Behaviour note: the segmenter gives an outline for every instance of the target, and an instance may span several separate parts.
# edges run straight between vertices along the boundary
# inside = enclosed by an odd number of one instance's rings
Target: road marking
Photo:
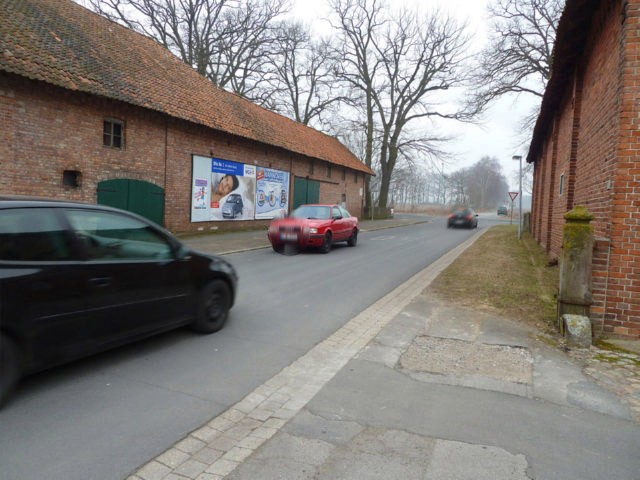
[[[368,239],[367,241],[383,241],[392,240],[396,238],[396,236],[394,235],[390,235],[388,236],[379,236]]]
[[[165,480],[174,479],[178,476],[194,480],[220,480],[229,474],[264,443],[272,437],[312,399],[340,370],[351,359],[375,337],[389,321],[397,315],[467,248],[487,230],[481,230],[354,317],[337,331],[221,414],[193,432],[166,451],[137,470],[127,480]]]

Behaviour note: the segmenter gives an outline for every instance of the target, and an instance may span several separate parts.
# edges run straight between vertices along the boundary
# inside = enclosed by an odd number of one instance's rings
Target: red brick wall
[[[326,178],[326,163],[316,160],[313,175],[309,174],[309,159],[303,156],[168,118],[160,114],[117,102],[64,90],[0,72],[0,193],[33,195],[90,202],[96,202],[96,187],[100,181],[116,178],[132,178],[148,181],[165,189],[165,226],[175,232],[252,227],[266,225],[269,221],[207,222],[190,223],[192,155],[209,156],[291,172],[291,189],[294,174],[321,181],[320,198],[322,202],[340,202],[344,193],[347,209],[354,215],[361,216],[362,208],[361,190],[364,185],[364,174],[358,173],[354,183],[355,170],[347,170],[344,181],[342,177],[343,167],[332,166],[332,178]],[[102,141],[103,121],[106,117],[125,121],[125,149],[104,148]],[[80,188],[64,187],[61,182],[64,169],[82,171],[82,182]]]
[[[583,46],[583,56],[572,82],[576,88],[567,87],[564,100],[556,112],[555,127],[558,138],[555,143],[551,132],[546,140],[543,155],[535,162],[534,193],[543,197],[535,200],[533,214],[534,236],[554,258],[559,256],[564,212],[576,205],[585,205],[594,216],[593,225],[596,239],[592,267],[592,288],[594,303],[590,310],[595,331],[640,337],[640,199],[640,136],[638,130],[640,109],[640,0],[630,0],[625,21],[621,24],[622,1],[604,2],[602,9],[595,14],[589,42]],[[559,174],[573,170],[576,175],[565,175],[565,191],[569,196],[563,199],[557,194]],[[555,192],[546,185],[552,183],[556,176]],[[556,146],[557,155],[549,154],[549,148]],[[550,226],[551,234],[545,230],[545,224]]]
[[[38,82],[22,81],[0,73],[0,104],[2,108],[2,118],[10,118],[10,123],[2,129],[2,136],[10,139],[0,145],[0,163],[2,170],[0,177],[0,193],[32,195],[92,202],[96,201],[96,186],[99,181],[109,178],[139,178],[162,186],[164,182],[164,143],[160,117],[152,115],[142,116],[139,110],[134,110],[121,103],[104,101],[54,88]],[[103,117],[119,118],[126,121],[126,148],[122,150],[102,146]],[[82,183],[80,188],[62,187],[63,170],[78,170],[82,172]]]
[[[622,33],[619,14],[620,10],[616,7],[603,12],[596,19],[592,41],[588,46],[590,54],[584,61],[582,68],[583,93],[582,98],[582,110],[578,150],[578,161],[576,166],[575,203],[586,206],[589,212],[595,216],[592,222],[596,239],[592,265],[592,285],[593,303],[590,313],[595,331],[600,332],[610,330],[605,323],[605,309],[612,307],[606,305],[610,280],[609,268],[610,264],[611,227],[612,211],[612,177],[616,167],[616,147],[618,132],[620,81],[620,45]]]
[[[611,217],[611,252],[609,260],[609,277],[606,298],[605,331],[616,334],[640,336],[640,140],[639,130],[640,106],[640,0],[629,0],[625,21],[621,56],[623,67],[621,71],[622,87],[619,98],[619,129],[616,148],[616,162],[611,191],[612,212]]]
[[[547,223],[543,221],[546,217],[545,213],[548,209],[549,198],[544,189],[549,185],[546,181],[547,172],[552,161],[547,160],[547,153],[549,149],[549,141],[544,145],[542,156],[538,160],[534,166],[534,173],[532,215],[532,232],[534,236],[541,245],[548,252],[546,248],[547,228]]]
[[[553,258],[559,258],[562,245],[562,229],[565,223],[564,214],[568,211],[567,200],[570,190],[569,178],[572,153],[574,116],[576,112],[574,92],[572,86],[567,85],[567,97],[563,103],[556,120],[556,133],[555,164],[552,168],[552,174],[550,184],[549,200],[551,205],[550,217],[551,221],[550,230],[550,238],[548,249]],[[562,180],[562,193],[561,190],[561,178]]]

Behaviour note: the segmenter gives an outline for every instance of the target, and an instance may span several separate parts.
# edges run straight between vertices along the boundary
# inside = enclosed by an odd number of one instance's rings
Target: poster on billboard
[[[256,174],[256,167],[223,159],[193,156],[192,208],[191,215],[191,222],[230,220],[253,220],[255,216]]]
[[[289,197],[289,173],[284,171],[277,170],[261,167],[257,167],[256,172],[256,186],[257,190],[255,219],[265,219],[280,218],[285,216],[288,211]]]

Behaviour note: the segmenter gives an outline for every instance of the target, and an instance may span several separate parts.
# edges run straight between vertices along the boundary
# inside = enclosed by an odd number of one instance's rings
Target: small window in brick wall
[[[63,170],[63,176],[62,180],[63,186],[76,188],[81,185],[81,172],[76,170]]]
[[[103,138],[103,145],[109,147],[120,149],[124,148],[124,122],[119,120],[111,119],[104,119]]]
[[[564,191],[564,174],[562,174],[560,175],[559,186],[559,195],[562,196]]]
[[[357,183],[358,181],[358,173],[354,173],[354,183]]]
[[[331,171],[332,169],[331,164],[327,164],[327,175],[326,173],[327,178],[331,178]]]

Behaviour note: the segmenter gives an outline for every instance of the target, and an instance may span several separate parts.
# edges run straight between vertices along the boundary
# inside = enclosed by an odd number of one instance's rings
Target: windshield
[[[331,219],[331,212],[330,207],[324,206],[314,206],[306,205],[300,207],[296,209],[291,213],[291,217],[295,218],[312,219]]]

